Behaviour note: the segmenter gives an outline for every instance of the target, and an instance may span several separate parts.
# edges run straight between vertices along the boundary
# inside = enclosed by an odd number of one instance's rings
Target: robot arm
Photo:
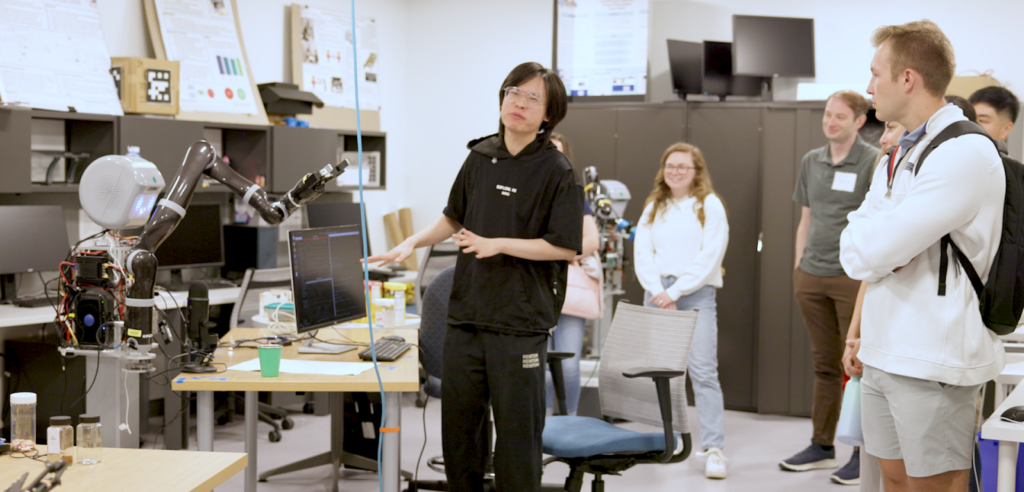
[[[139,345],[150,345],[152,335],[152,309],[154,305],[153,294],[158,261],[153,253],[171,233],[184,216],[202,175],[207,175],[224,184],[256,209],[268,223],[277,224],[283,221],[303,204],[322,195],[326,184],[344,172],[349,162],[343,161],[336,165],[331,164],[315,173],[308,173],[279,201],[271,203],[266,192],[219,160],[211,144],[205,141],[197,141],[189,147],[183,163],[172,183],[165,198],[158,201],[155,210],[126,260],[127,271],[136,278],[126,297],[126,326],[128,338],[134,338]]]

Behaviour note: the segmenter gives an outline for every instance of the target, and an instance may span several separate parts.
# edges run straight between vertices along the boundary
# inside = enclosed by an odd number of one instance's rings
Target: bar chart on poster
[[[39,0],[31,2],[23,1],[0,0],[0,102],[42,109],[118,115],[123,114],[119,96],[110,72],[111,63],[100,21],[96,0]]]
[[[649,15],[649,0],[558,0],[556,19],[557,38],[556,49],[556,69],[563,81],[570,96],[641,96],[646,94]]]
[[[159,36],[149,33],[161,58],[180,62],[180,105],[182,113],[256,115],[265,114],[246,61],[245,51],[237,27],[235,0],[150,0],[147,6],[151,32],[156,26]]]
[[[355,109],[355,81],[359,82],[360,110],[380,110],[378,71],[379,52],[375,19],[357,16],[355,37],[357,52],[357,77],[353,73],[353,39],[351,13],[343,10],[332,10],[292,4],[292,15],[302,22],[292,24],[300,29],[292,34],[293,54],[297,53],[300,64],[302,90],[314,93],[328,106]]]

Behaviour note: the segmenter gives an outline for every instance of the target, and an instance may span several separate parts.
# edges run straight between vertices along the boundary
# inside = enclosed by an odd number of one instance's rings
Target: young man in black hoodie
[[[501,114],[499,133],[469,142],[470,153],[457,176],[441,219],[384,254],[369,258],[370,262],[402,261],[420,248],[453,237],[464,254],[458,257],[449,307],[442,379],[442,438],[446,473],[451,490],[483,492],[483,479],[489,455],[486,423],[489,403],[497,432],[494,466],[498,488],[507,492],[539,491],[545,406],[545,365],[547,338],[558,319],[565,296],[567,262],[582,250],[583,193],[569,162],[550,140],[550,133],[567,112],[566,90],[555,72],[533,62],[518,65],[505,80],[499,93]]]

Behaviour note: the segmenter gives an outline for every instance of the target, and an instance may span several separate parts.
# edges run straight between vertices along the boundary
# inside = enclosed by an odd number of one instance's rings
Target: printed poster
[[[355,90],[353,70],[352,30],[351,15],[346,12],[328,10],[304,6],[301,15],[302,90],[314,93],[327,105],[355,109]],[[371,18],[356,18],[357,61],[359,88],[359,102],[362,110],[380,110],[378,78],[378,42],[375,20]]]

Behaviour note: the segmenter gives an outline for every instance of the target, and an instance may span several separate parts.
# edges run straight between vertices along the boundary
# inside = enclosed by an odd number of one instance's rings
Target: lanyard
[[[899,152],[900,146],[898,145],[892,149],[890,157],[890,161],[888,165],[887,172],[887,187],[886,198],[889,198],[891,195],[891,191],[893,186],[895,173],[894,172],[894,167],[896,164],[896,158]]]

